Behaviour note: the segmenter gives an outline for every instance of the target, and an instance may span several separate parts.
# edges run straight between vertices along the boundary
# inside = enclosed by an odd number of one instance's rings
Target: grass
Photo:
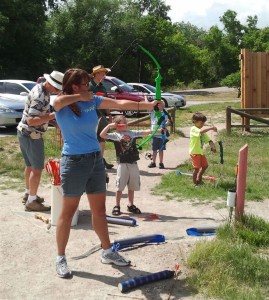
[[[251,215],[247,215],[232,226],[227,224],[217,230],[217,235],[215,240],[198,242],[195,246],[191,254],[188,259],[188,267],[190,268],[191,274],[188,279],[188,284],[197,289],[208,297],[217,297],[218,299],[253,300],[258,300],[267,299],[269,290],[268,287],[269,269],[268,250],[269,241],[268,237],[269,233],[269,224],[260,218]]]
[[[205,185],[197,187],[193,186],[191,176],[177,175],[174,171],[162,177],[162,182],[153,189],[153,194],[164,195],[167,200],[172,199],[180,201],[186,199],[194,203],[214,201],[216,205],[223,206],[227,204],[223,201],[227,196],[227,191],[235,186],[235,171],[238,160],[238,153],[241,147],[248,144],[248,160],[247,187],[245,196],[246,200],[261,201],[268,198],[268,190],[267,183],[263,178],[269,178],[269,169],[267,168],[269,161],[269,156],[264,154],[269,145],[268,129],[258,130],[252,129],[251,134],[246,135],[242,135],[241,130],[233,130],[231,135],[227,135],[225,130],[219,132],[217,138],[223,142],[224,154],[224,164],[220,164],[220,157],[218,153],[214,154],[206,148],[206,155],[209,163],[209,167],[205,175],[213,176],[217,178],[217,182],[208,181],[204,181]],[[223,123],[225,116],[225,107],[231,103],[218,103],[216,104],[205,104],[192,106],[181,111],[177,115],[177,124],[181,124],[185,127],[191,127],[191,115],[196,111],[200,111],[204,113],[213,124]],[[183,164],[178,166],[177,169],[185,173],[192,174],[192,166],[190,161],[187,161]],[[239,103],[233,103],[233,107],[239,106]]]
[[[23,158],[21,153],[17,136],[9,136],[0,138],[0,179],[1,177],[0,186],[0,190],[14,189],[15,190],[20,191],[24,190],[24,179],[23,175],[24,169],[24,163]],[[60,158],[61,149],[58,135],[55,128],[49,128],[48,132],[44,135],[45,147],[45,151],[46,161],[50,158]],[[49,177],[47,172],[43,172],[42,179],[41,177],[42,183],[49,183]]]

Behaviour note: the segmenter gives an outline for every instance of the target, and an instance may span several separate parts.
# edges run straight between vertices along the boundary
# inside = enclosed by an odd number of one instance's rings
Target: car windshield
[[[156,88],[154,86],[147,84],[144,85],[144,86],[153,93],[157,92],[156,91]]]
[[[33,90],[31,89],[37,84],[33,82],[34,83],[28,82],[30,83],[26,82],[21,84],[26,87],[29,91]]]
[[[134,88],[123,81],[117,78],[113,78],[113,81],[118,85],[124,90],[128,92],[135,92],[138,90],[134,89]]]

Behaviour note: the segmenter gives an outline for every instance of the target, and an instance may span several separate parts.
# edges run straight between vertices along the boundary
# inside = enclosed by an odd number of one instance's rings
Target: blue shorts
[[[159,151],[166,150],[166,145],[163,145],[163,141],[162,138],[153,137],[152,140],[152,150],[154,151],[161,150]]]
[[[35,169],[44,169],[44,161],[45,157],[44,152],[44,142],[42,137],[38,139],[33,139],[29,136],[27,136],[23,135],[19,130],[17,133],[21,151],[25,162],[26,167],[31,167]]]
[[[80,197],[85,191],[87,195],[88,194],[97,194],[106,192],[106,181],[105,168],[102,156],[100,152],[96,152],[92,153],[83,154],[75,155],[63,155],[61,159],[60,174],[61,172],[61,183],[63,191],[64,196],[69,197]]]

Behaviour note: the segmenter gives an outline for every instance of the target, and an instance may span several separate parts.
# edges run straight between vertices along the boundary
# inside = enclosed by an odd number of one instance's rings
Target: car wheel
[[[132,117],[136,116],[137,112],[135,111],[125,111],[123,112],[126,117]]]

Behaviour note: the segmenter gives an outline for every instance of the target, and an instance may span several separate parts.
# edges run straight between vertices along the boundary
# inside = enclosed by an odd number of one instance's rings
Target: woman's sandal
[[[121,206],[114,206],[114,207],[112,211],[112,215],[116,215],[117,216],[121,214],[120,207]]]
[[[141,212],[139,208],[134,205],[130,205],[132,206],[127,206],[127,210],[130,212],[134,213],[135,214],[141,214]]]

